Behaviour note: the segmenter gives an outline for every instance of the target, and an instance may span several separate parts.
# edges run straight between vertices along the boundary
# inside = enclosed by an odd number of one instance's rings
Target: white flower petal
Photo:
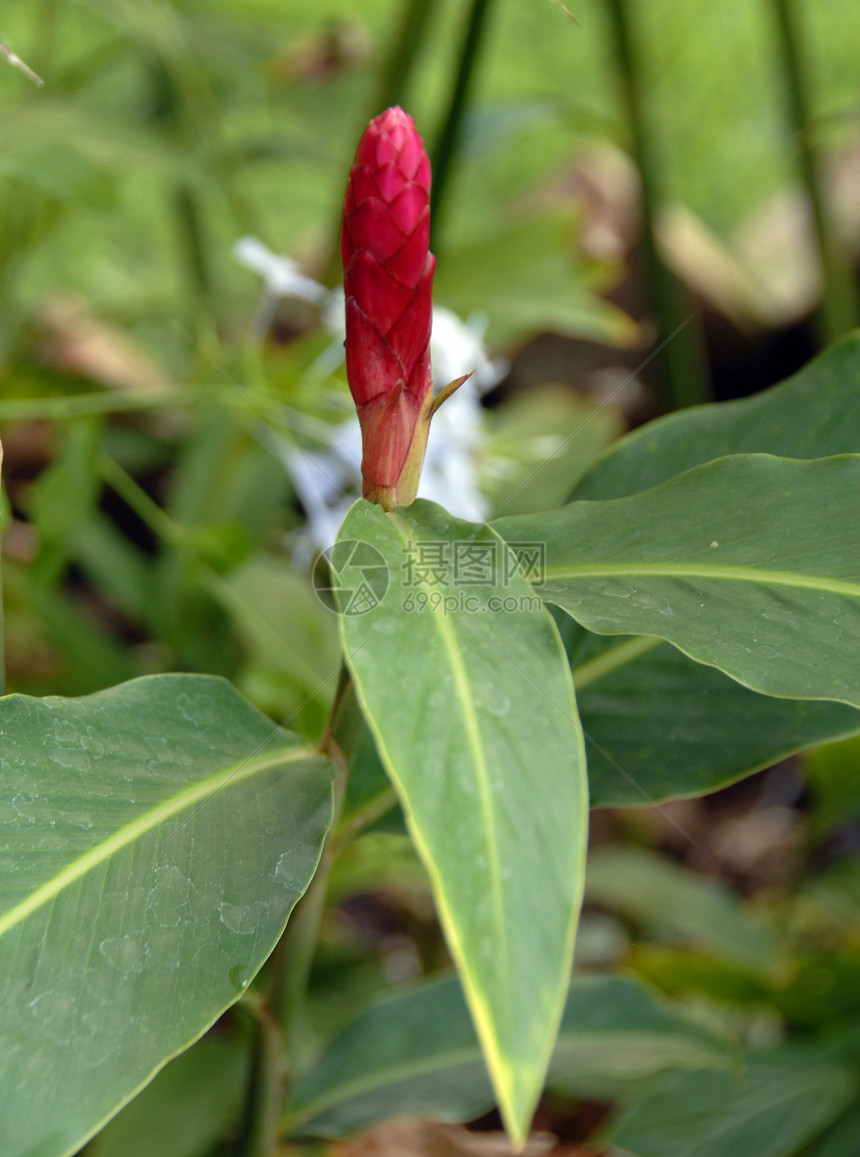
[[[299,264],[288,256],[275,254],[256,237],[244,236],[235,243],[233,250],[234,258],[243,266],[257,273],[263,278],[267,294],[274,298],[295,297],[316,305],[322,305],[329,296],[325,287],[302,273]]]

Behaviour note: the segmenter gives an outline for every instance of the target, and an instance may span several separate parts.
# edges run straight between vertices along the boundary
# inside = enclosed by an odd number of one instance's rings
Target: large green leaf
[[[592,635],[569,619],[572,632],[563,632],[571,661],[579,709],[586,740],[591,806],[639,806],[670,798],[704,794],[810,746],[860,732],[860,711],[845,704],[777,698],[753,692],[714,668],[697,663],[655,636],[611,637]],[[583,638],[584,646],[572,646],[567,634]]]
[[[765,455],[746,455],[720,459],[695,468],[645,493],[603,502],[575,502],[557,512],[499,520],[493,525],[509,543],[542,541],[546,548],[544,598],[562,607],[588,629],[604,634],[647,634],[667,639],[696,660],[717,667],[752,689],[776,696],[835,700],[860,706],[860,519],[856,518],[860,482],[860,456],[847,455],[813,461],[781,459]]]
[[[729,454],[766,453],[783,457],[808,459],[860,451],[860,334],[855,334],[836,344],[787,381],[742,401],[702,406],[679,411],[639,428],[606,451],[576,486],[571,497],[578,500],[618,498],[649,489],[690,468]]]
[[[240,1038],[221,1036],[216,1029],[171,1062],[90,1143],[85,1157],[162,1157],[205,1157],[211,1153],[215,1144],[232,1130],[240,1119],[246,1095],[250,1054],[249,1042]]]
[[[581,718],[586,732],[591,805],[633,805],[712,790],[804,748],[860,730],[860,715],[852,708],[827,702],[778,699],[757,694],[714,669],[701,665],[656,638],[608,638],[596,636],[573,622],[563,633],[571,659]],[[798,458],[823,457],[860,448],[860,394],[855,387],[860,370],[860,336],[854,335],[835,345],[787,381],[744,401],[686,409],[640,428],[607,450],[572,492],[575,499],[612,499],[645,490],[703,462],[732,453],[763,452]]]
[[[854,1094],[854,1078],[851,1070],[809,1049],[783,1047],[769,1052],[748,1054],[745,1073],[713,1072],[670,1074],[657,1078],[652,1093],[625,1113],[610,1133],[613,1143],[642,1157],[754,1157],[790,1157],[834,1120],[850,1102]]]
[[[223,681],[202,675],[150,676],[79,700],[10,696],[0,701],[3,799],[0,827],[0,978],[4,1013],[0,1027],[0,1133],[4,1157],[60,1157],[72,1153],[169,1059],[196,1038],[241,994],[276,942],[291,910],[313,876],[331,816],[331,765],[260,714]]]
[[[376,1001],[352,1021],[295,1089],[289,1126],[297,1134],[335,1137],[393,1116],[404,1114],[464,1121],[492,1106],[493,1094],[459,982],[446,977]],[[631,976],[577,974],[571,984],[550,1069],[551,1079],[638,1079],[666,1068],[695,1069],[732,1067],[735,1052],[721,1037],[693,1021]]]
[[[582,886],[587,817],[584,753],[568,665],[554,625],[518,572],[502,577],[513,558],[491,530],[456,520],[434,504],[421,501],[389,515],[363,501],[354,506],[344,522],[333,561],[341,579],[341,606],[350,609],[349,588],[358,589],[371,551],[388,566],[390,588],[373,610],[342,616],[345,649],[363,709],[377,741],[378,750],[400,796],[411,833],[430,876],[442,924],[459,969],[507,1127],[514,1136],[524,1136],[541,1087],[563,1007]],[[493,563],[499,573],[457,587],[459,568],[477,557]]]

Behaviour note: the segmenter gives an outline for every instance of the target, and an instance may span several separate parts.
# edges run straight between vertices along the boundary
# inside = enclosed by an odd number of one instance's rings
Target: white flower
[[[510,365],[505,358],[489,358],[483,343],[488,319],[474,313],[465,323],[455,312],[443,307],[434,305],[433,311],[431,342],[431,362],[433,373],[434,386],[437,390],[464,373],[472,371],[474,376],[470,379],[481,395],[505,378]]]
[[[322,307],[328,298],[328,290],[321,284],[303,274],[298,263],[288,256],[275,254],[256,237],[244,236],[237,241],[233,248],[234,258],[245,267],[261,275],[264,281],[264,295],[255,320],[255,329],[262,342],[271,326],[278,302],[287,297],[305,301],[315,306]]]
[[[328,297],[328,292],[324,286],[303,274],[298,263],[288,256],[275,254],[256,237],[244,236],[234,244],[233,254],[238,263],[262,276],[267,296],[272,298],[295,297],[316,305],[322,305]]]
[[[333,545],[344,517],[357,496],[355,492],[357,482],[360,494],[360,464],[357,472],[351,468],[341,469],[336,455],[330,453],[300,451],[283,438],[279,438],[278,452],[308,519],[305,525],[295,537],[293,545],[293,557],[298,566],[307,567],[312,563],[315,554]]]

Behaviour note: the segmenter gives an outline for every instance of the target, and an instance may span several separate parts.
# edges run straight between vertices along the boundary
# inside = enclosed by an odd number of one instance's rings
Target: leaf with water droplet
[[[430,876],[443,927],[460,973],[506,1124],[513,1136],[523,1137],[542,1086],[563,1006],[583,881],[588,811],[583,746],[567,664],[555,626],[518,569],[517,559],[489,529],[454,519],[438,506],[419,500],[406,510],[387,514],[362,501],[348,515],[340,535],[372,544],[388,562],[392,583],[384,599],[367,615],[341,617],[344,640],[362,708],[376,739],[378,751],[398,792],[413,838]],[[409,614],[407,597],[425,593],[402,564],[430,543],[442,574],[441,588],[455,596],[448,604]],[[454,561],[465,542],[498,563],[494,575],[482,572],[475,583],[456,571]]]
[[[147,677],[86,698],[40,700],[14,694],[0,700],[0,774],[10,806],[0,812],[0,845],[9,855],[0,879],[0,1128],[3,1157],[59,1157],[74,1151],[172,1056],[196,1039],[238,996],[269,953],[314,871],[331,815],[331,765],[267,719],[222,680],[201,675]],[[230,971],[242,960],[242,984]]]

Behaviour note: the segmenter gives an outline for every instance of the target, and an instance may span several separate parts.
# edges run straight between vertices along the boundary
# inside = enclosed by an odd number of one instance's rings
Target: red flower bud
[[[387,509],[409,503],[415,498],[433,405],[429,347],[431,328],[431,296],[435,259],[429,251],[429,195],[431,176],[428,158],[412,118],[397,106],[373,119],[360,141],[347,186],[341,239],[346,303],[346,372],[361,424],[363,449],[363,494]]]

